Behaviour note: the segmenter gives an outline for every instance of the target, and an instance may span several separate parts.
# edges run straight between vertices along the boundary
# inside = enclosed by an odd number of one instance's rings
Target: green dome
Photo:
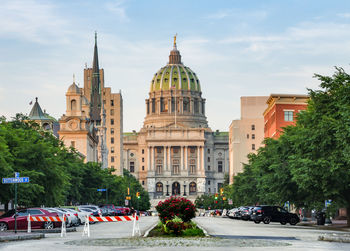
[[[161,91],[166,91],[175,88],[178,90],[183,90],[194,91],[201,92],[200,84],[199,80],[196,75],[190,68],[185,66],[182,64],[169,64],[160,69],[154,76],[151,82],[150,92]]]

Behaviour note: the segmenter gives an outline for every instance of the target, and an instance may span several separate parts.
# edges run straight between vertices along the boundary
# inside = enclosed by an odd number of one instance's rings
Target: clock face
[[[69,125],[69,127],[73,130],[77,129],[78,127],[78,123],[74,121],[72,121]]]

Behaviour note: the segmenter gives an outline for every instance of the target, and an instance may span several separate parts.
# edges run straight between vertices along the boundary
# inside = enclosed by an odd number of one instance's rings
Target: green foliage
[[[330,199],[339,206],[345,206],[350,209],[350,143],[350,76],[341,68],[337,68],[333,76],[314,75],[321,81],[320,90],[309,90],[310,100],[306,111],[299,112],[296,125],[284,128],[284,132],[278,140],[270,139],[265,140],[265,147],[259,149],[257,154],[249,154],[249,163],[244,166],[244,172],[234,177],[234,183],[230,188],[232,197],[236,205],[253,204],[257,203],[264,204],[278,204],[282,205],[286,200],[297,206],[301,207],[321,209],[324,205],[324,201]]]
[[[148,193],[142,187],[138,181],[133,176],[126,172],[124,176],[116,176],[111,173],[115,170],[106,169],[102,169],[99,163],[90,162],[85,163],[73,148],[67,149],[64,144],[50,133],[44,130],[37,124],[28,120],[28,118],[18,113],[12,121],[7,121],[2,116],[0,119],[0,172],[2,177],[13,177],[15,172],[20,172],[21,177],[30,176],[30,183],[18,185],[18,204],[22,206],[55,206],[67,204],[102,204],[106,203],[106,198],[105,193],[98,192],[97,189],[102,188],[108,188],[109,203],[113,203],[119,205],[124,205],[124,203],[127,187],[131,188],[132,194],[135,194],[137,190],[142,196],[139,202],[139,209],[143,210],[147,210],[150,206]],[[7,184],[0,184],[0,201],[5,204],[9,201],[14,198],[14,186]],[[136,205],[136,199],[134,195],[132,198],[132,204]]]
[[[192,202],[191,201],[184,198],[173,196],[163,202],[160,201],[156,207],[157,212],[158,210],[160,220],[164,223],[165,223],[170,220],[172,220],[176,217],[180,218],[183,222],[188,222],[193,218],[195,217],[196,209]]]
[[[230,187],[227,185],[224,189],[224,194],[222,195],[219,194],[217,200],[215,200],[215,195],[205,194],[202,195],[196,198],[195,203],[196,208],[199,208],[208,210],[209,208],[212,209],[220,209],[224,208],[229,209],[233,207],[233,206],[228,204],[228,199],[224,200],[224,196],[225,198],[229,198],[233,197],[230,194]],[[217,203],[214,202],[216,201]]]

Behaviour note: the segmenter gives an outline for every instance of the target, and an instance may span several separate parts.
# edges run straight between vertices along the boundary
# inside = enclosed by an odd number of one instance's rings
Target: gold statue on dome
[[[176,46],[176,42],[177,32],[174,37],[174,46]]]

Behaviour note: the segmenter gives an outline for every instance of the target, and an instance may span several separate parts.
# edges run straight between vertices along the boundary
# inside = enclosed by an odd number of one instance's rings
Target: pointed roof
[[[93,73],[95,73],[99,74],[99,66],[98,57],[97,42],[97,32],[95,32],[95,44],[94,49],[93,64]]]
[[[32,120],[51,120],[50,118],[46,116],[46,115],[42,110],[38,102],[38,98],[36,96],[36,100],[29,115],[29,119]]]
[[[93,65],[92,71],[91,86],[90,110],[90,118],[92,121],[96,121],[100,122],[101,120],[101,84],[98,59],[97,42],[97,34],[95,31],[95,44],[94,48]]]

